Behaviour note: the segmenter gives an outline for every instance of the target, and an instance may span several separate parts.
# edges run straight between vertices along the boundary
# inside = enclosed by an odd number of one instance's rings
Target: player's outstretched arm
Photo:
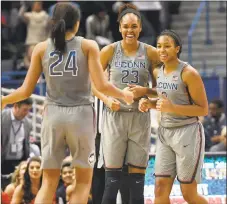
[[[30,97],[34,90],[38,80],[42,72],[41,54],[45,52],[44,45],[42,45],[46,42],[43,42],[36,45],[33,51],[31,59],[31,63],[24,81],[21,87],[20,87],[10,94],[6,96],[2,97],[2,105],[3,109],[7,104],[12,104],[19,101],[23,100],[29,97]]]

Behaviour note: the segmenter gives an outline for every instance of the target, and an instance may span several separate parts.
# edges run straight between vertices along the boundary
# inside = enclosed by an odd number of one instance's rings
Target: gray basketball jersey
[[[129,84],[135,84],[140,85],[144,87],[148,87],[148,83],[150,70],[150,63],[147,54],[146,48],[144,43],[140,42],[138,50],[135,56],[131,57],[125,55],[121,45],[121,41],[119,41],[115,43],[115,49],[114,54],[112,59],[109,63],[107,69],[109,74],[109,78],[110,82],[114,84],[117,88],[123,89],[128,86],[126,85]],[[138,103],[139,99],[138,99],[131,105],[127,105],[125,102],[121,101],[121,106],[120,110],[123,111],[129,111],[138,110]]]
[[[45,77],[47,90],[46,94],[46,98],[47,104],[53,104],[65,106],[71,106],[93,104],[93,98],[91,95],[91,86],[89,76],[88,63],[88,59],[84,54],[82,50],[81,45],[83,38],[81,37],[75,37],[70,40],[66,41],[66,52],[62,55],[60,52],[56,51],[53,43],[51,39],[48,39],[48,44],[42,62],[43,70]]]
[[[163,94],[167,96],[167,97],[173,104],[184,105],[188,105],[193,104],[193,102],[191,98],[187,88],[183,81],[181,76],[183,69],[187,66],[187,62],[180,61],[177,70],[167,75],[164,74],[164,65],[161,67],[158,73],[157,80],[157,89],[158,95],[161,99]],[[184,116],[171,113],[161,113],[161,125],[164,127],[175,127],[193,123],[197,121],[199,119],[196,117]]]

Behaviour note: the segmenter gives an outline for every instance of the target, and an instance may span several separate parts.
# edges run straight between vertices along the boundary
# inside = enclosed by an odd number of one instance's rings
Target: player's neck
[[[65,36],[65,40],[71,40],[75,35],[75,33],[70,32],[66,32]]]
[[[122,42],[122,48],[123,48],[125,53],[129,54],[137,51],[139,44],[138,40],[136,43],[132,44],[126,44],[123,40]]]
[[[164,63],[165,67],[165,72],[168,73],[169,73],[176,70],[180,62],[179,59],[175,59],[177,60],[174,60]]]

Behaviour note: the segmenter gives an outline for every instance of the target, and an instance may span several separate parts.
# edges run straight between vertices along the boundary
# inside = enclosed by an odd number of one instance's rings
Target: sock
[[[144,204],[144,184],[145,176],[144,174],[136,173],[130,173],[129,176],[129,180],[130,196],[130,204]]]
[[[120,186],[120,182],[122,171],[118,171],[114,170],[112,171],[106,171],[105,174],[105,188],[102,200],[102,204],[116,204],[116,200],[118,191]]]

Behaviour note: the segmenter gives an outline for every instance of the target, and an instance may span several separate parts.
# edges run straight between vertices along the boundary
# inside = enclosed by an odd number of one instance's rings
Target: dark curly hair
[[[24,203],[29,203],[34,199],[36,195],[33,195],[31,191],[31,182],[29,174],[29,169],[31,162],[39,162],[41,165],[41,159],[38,157],[32,157],[28,162],[28,163],[24,176],[24,183],[23,187],[24,195],[23,197]],[[40,185],[41,187],[42,177],[41,175],[40,181]]]
[[[161,36],[169,36],[174,40],[175,46],[180,46],[180,49],[177,55],[179,59],[182,49],[182,41],[179,35],[173,30],[164,30],[164,32],[163,30],[157,38],[157,42],[158,40]]]
[[[137,7],[134,5],[130,3],[126,3],[121,6],[120,7],[118,13],[118,17],[117,21],[120,23],[122,17],[128,13],[132,13],[136,15],[137,15],[138,18],[141,22],[141,16],[139,11]]]

